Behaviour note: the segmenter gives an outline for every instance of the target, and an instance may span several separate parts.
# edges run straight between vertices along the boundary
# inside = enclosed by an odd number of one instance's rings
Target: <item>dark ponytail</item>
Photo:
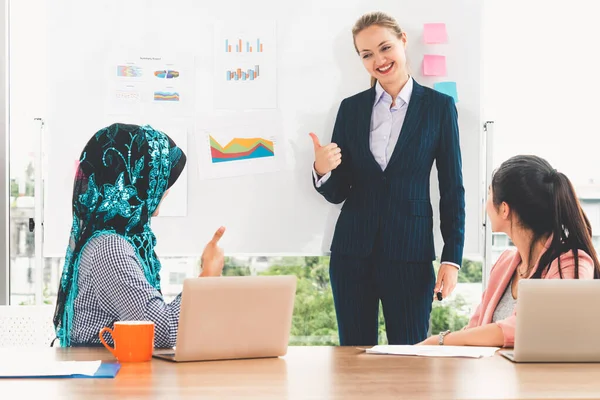
[[[552,261],[565,252],[572,251],[574,256],[575,265],[574,278],[579,279],[578,250],[583,250],[594,260],[594,279],[600,278],[599,263],[592,242],[592,230],[591,225],[581,206],[571,182],[564,174],[554,170],[547,176],[546,180],[550,186],[554,203],[553,234],[552,242],[548,250],[541,256],[539,266],[531,278],[541,278],[542,273],[548,270]],[[560,259],[558,259],[560,273],[562,278],[562,272],[560,268]]]
[[[600,264],[591,240],[592,234],[591,224],[582,209],[570,180],[563,174],[554,170],[547,161],[537,156],[515,156],[503,163],[495,173],[492,179],[493,201],[496,207],[505,201],[518,216],[521,224],[534,233],[529,255],[528,275],[534,267],[536,260],[531,259],[533,247],[542,237],[552,234],[552,240],[547,250],[542,254],[537,268],[530,277],[540,279],[544,273],[548,271],[552,262],[557,258],[559,273],[562,279],[562,271],[559,258],[563,253],[573,252],[575,264],[574,277],[579,278],[579,267],[578,250],[584,251],[592,258],[594,265],[594,279],[600,278]]]

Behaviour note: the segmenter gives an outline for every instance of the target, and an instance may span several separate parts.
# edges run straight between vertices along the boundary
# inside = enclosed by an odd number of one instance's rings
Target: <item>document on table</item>
[[[15,360],[6,360],[0,361],[0,377],[4,378],[15,377],[45,377],[49,376],[56,377],[64,377],[76,375],[94,376],[101,366],[101,361],[51,361]]]
[[[371,348],[366,349],[366,353],[373,354],[399,355],[408,356],[441,357],[454,357],[475,358],[492,357],[499,348],[495,347],[458,346],[438,346],[422,345],[418,346],[404,345],[378,345]]]

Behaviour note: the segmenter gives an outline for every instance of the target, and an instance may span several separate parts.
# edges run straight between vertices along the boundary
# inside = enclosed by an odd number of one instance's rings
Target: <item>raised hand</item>
[[[224,266],[224,250],[218,246],[218,242],[222,237],[225,231],[225,227],[220,227],[215,233],[213,237],[205,247],[201,258],[202,266],[201,264],[202,270],[200,277],[215,276],[220,276]]]

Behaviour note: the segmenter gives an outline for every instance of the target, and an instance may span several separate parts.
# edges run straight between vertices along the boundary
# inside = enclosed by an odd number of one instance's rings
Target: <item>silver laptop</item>
[[[502,355],[514,362],[600,362],[600,307],[598,307],[600,295],[600,280],[552,279],[525,279],[518,282],[517,325],[515,335],[515,345],[513,351],[499,351]]]
[[[296,286],[296,276],[242,276],[238,277],[193,278],[184,280],[177,339],[175,349],[155,350],[154,357],[174,361],[194,361],[276,357],[286,355],[291,326]]]

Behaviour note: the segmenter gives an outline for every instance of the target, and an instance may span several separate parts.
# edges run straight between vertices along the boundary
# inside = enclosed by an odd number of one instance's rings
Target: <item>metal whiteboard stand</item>
[[[483,162],[484,168],[484,189],[482,213],[482,223],[484,248],[483,263],[483,287],[487,288],[487,282],[492,265],[492,259],[491,255],[492,245],[492,236],[491,225],[488,220],[486,211],[486,207],[488,198],[488,189],[491,184],[493,169],[493,143],[494,121],[486,121],[484,124],[483,146],[485,153]]]

